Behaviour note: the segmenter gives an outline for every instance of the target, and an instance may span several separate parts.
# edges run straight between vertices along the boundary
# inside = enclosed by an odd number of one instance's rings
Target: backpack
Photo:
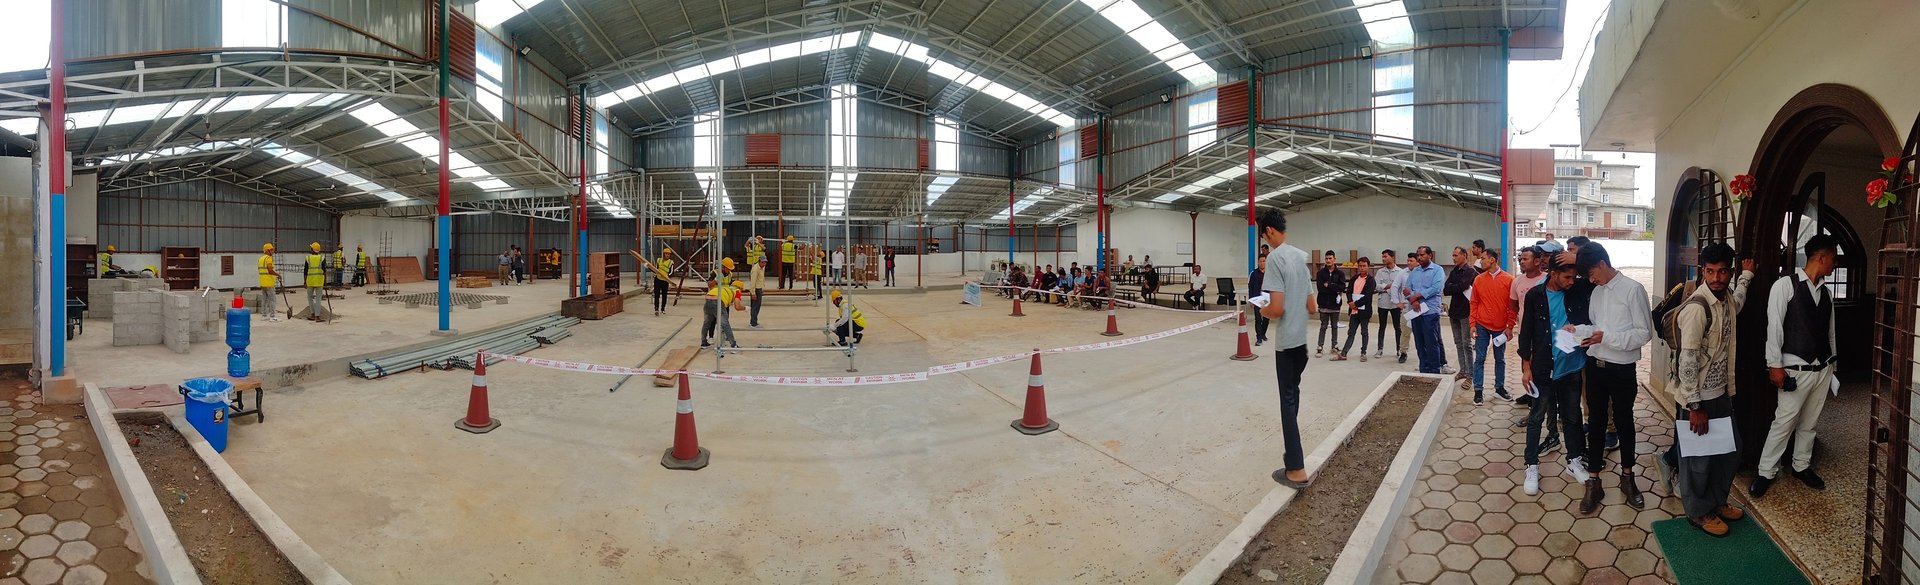
[[[1666,358],[1666,380],[1670,394],[1679,395],[1674,389],[1679,382],[1681,332],[1679,318],[1685,307],[1689,305],[1699,305],[1705,312],[1706,321],[1705,329],[1711,332],[1713,315],[1705,301],[1694,296],[1694,282],[1690,282],[1674,286],[1668,294],[1653,310],[1652,315],[1656,335],[1669,346]]]

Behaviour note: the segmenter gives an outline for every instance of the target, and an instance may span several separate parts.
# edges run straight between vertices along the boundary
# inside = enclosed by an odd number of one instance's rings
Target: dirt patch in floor
[[[238,505],[163,414],[135,413],[116,416],[119,424],[178,537],[203,582],[213,584],[305,584],[309,582],[288,562]]]
[[[1373,499],[1380,482],[1430,398],[1439,380],[1407,377],[1394,384],[1356,428],[1346,444],[1336,451],[1314,478],[1311,486],[1300,493],[1267,525],[1242,556],[1218,579],[1221,584],[1248,584],[1277,583],[1306,585],[1323,583],[1359,519]]]

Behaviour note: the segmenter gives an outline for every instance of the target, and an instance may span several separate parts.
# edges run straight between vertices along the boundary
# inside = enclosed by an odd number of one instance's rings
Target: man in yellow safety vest
[[[367,274],[370,266],[369,258],[364,251],[362,246],[357,244],[356,247],[356,254],[355,267],[353,281],[353,286],[365,286],[368,282]]]
[[[795,280],[795,269],[796,251],[793,236],[788,235],[781,244],[780,249],[782,267],[779,282],[779,288],[784,290],[792,287]]]
[[[326,258],[321,254],[322,248],[321,243],[313,242],[310,246],[310,253],[307,257],[304,264],[305,289],[308,302],[308,321],[323,321],[323,310],[322,305],[325,293],[325,276]]]
[[[279,274],[274,262],[274,244],[267,243],[263,245],[263,252],[257,261],[258,271],[258,282],[261,293],[260,307],[262,313],[266,315],[269,322],[277,322],[281,320],[277,315],[276,305],[277,297],[277,287]]]
[[[108,272],[119,271],[118,267],[113,265],[112,261],[113,253],[117,251],[114,245],[108,244],[104,251],[98,254],[97,278],[104,278]]]
[[[667,306],[667,297],[671,286],[668,280],[674,262],[672,258],[673,250],[669,247],[663,246],[661,253],[657,260],[652,263],[651,269],[653,273],[653,293],[654,315],[658,316],[664,314]]]
[[[841,290],[836,290],[831,293],[831,302],[840,309],[838,317],[833,325],[833,329],[838,339],[838,345],[847,346],[849,335],[854,343],[859,343],[863,338],[863,332],[866,326],[866,322],[862,313],[851,301],[843,301]]]
[[[345,281],[345,258],[343,246],[337,244],[333,252],[329,271],[333,286],[338,287],[342,285]]]
[[[731,276],[724,274],[708,276],[708,288],[705,293],[704,316],[701,339],[701,349],[709,348],[717,324],[729,347],[739,347],[725,312],[737,302],[737,288],[730,286]]]
[[[826,259],[825,251],[823,249],[818,251],[810,266],[810,272],[816,288],[816,300],[822,297],[824,293],[823,286],[824,279],[822,275]]]

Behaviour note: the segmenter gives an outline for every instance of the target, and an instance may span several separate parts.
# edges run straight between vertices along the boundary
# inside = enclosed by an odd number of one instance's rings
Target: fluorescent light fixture
[[[540,4],[543,0],[478,0],[474,5],[474,19],[481,25],[488,28],[494,28],[515,16],[536,5]]]
[[[1298,191],[1323,184],[1338,179],[1341,175],[1337,173],[1329,173],[1309,180],[1286,187],[1269,191],[1255,197],[1255,201],[1264,201],[1282,195],[1290,194]],[[1242,201],[1218,207],[1222,211],[1230,211],[1244,207],[1247,203]]]
[[[1132,0],[1080,0],[1122,31],[1143,48],[1181,75],[1196,87],[1210,85],[1217,79],[1217,72],[1194,54],[1192,50],[1162,25],[1153,19]]]

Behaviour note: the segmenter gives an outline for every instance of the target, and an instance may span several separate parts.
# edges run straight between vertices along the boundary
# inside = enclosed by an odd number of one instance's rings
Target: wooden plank
[[[680,370],[685,369],[698,355],[700,350],[695,347],[682,347],[669,352],[664,361],[659,365],[657,369]],[[656,375],[654,382],[655,387],[673,387],[675,383],[674,376],[662,375]]]

